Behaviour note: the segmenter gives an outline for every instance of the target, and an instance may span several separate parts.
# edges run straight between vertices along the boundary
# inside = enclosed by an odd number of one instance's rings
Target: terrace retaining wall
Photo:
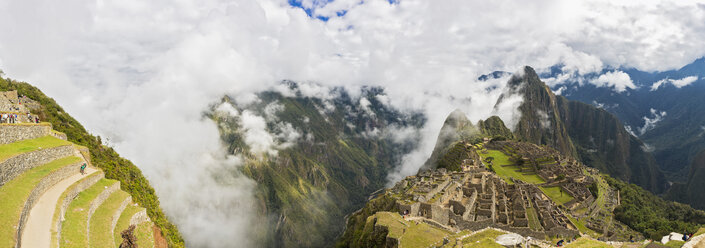
[[[52,129],[51,125],[45,124],[27,125],[19,124],[21,125],[13,124],[0,124],[0,145],[13,143],[14,142],[25,140],[38,138],[52,134]]]
[[[73,155],[75,150],[72,145],[55,147],[43,149],[35,151],[19,154],[4,161],[0,162],[0,186],[13,179],[19,175],[30,169],[60,158],[71,156]]]

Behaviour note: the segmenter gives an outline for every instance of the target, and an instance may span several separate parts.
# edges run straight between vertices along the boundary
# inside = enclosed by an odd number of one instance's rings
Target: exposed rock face
[[[519,107],[521,113],[521,117],[514,129],[515,135],[522,140],[537,144],[542,144],[549,145],[563,154],[570,155],[576,155],[575,149],[564,124],[561,120],[559,115],[556,97],[552,92],[539,78],[533,68],[526,66],[520,75],[516,75],[512,76],[508,83],[509,90],[508,95],[513,95],[517,94],[523,96],[524,100]],[[505,98],[510,96],[502,95],[498,100],[495,107],[499,106]]]
[[[596,108],[590,105],[575,101],[571,101],[559,96],[558,101],[560,115],[578,152],[578,156],[584,164],[598,169],[620,179],[639,185],[646,189],[656,193],[663,192],[666,187],[666,181],[655,160],[651,154],[645,151],[645,145],[637,138],[629,134],[619,120],[613,115],[605,110]]]

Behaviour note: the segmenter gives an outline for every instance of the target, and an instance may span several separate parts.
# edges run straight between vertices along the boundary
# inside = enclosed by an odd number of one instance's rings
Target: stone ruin
[[[498,228],[528,236],[538,237],[553,236],[572,238],[580,234],[565,215],[537,186],[516,180],[514,184],[509,184],[491,172],[483,169],[477,164],[465,167],[469,170],[461,172],[447,172],[443,170],[437,170],[433,172],[424,172],[416,176],[408,177],[396,185],[392,190],[395,194],[402,195],[402,200],[397,201],[397,206],[401,213],[413,217],[420,217],[429,224],[450,230],[477,230],[488,227]]]

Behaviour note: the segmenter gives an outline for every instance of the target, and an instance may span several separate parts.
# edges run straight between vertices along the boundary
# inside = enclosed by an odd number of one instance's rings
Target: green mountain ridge
[[[377,97],[385,93],[379,88],[363,88],[359,97],[350,96],[345,89],[333,89],[330,99],[303,96],[294,82],[284,82],[296,95],[285,96],[277,92],[269,91],[258,94],[260,101],[252,105],[239,106],[226,96],[221,104],[229,104],[241,113],[245,111],[263,117],[267,123],[267,131],[274,134],[279,133],[282,125],[294,130],[301,135],[292,145],[278,149],[276,154],[255,154],[246,139],[247,132],[241,124],[242,116],[225,115],[215,110],[209,114],[218,124],[223,142],[229,146],[228,150],[231,154],[244,156],[245,164],[240,171],[257,182],[256,195],[261,215],[269,217],[269,221],[257,227],[263,245],[267,247],[322,247],[332,245],[343,229],[344,216],[362,207],[371,193],[385,187],[387,173],[400,161],[402,155],[414,148],[417,141],[413,139],[399,143],[393,138],[392,129],[420,127],[426,120],[419,114],[403,114],[382,104]]]

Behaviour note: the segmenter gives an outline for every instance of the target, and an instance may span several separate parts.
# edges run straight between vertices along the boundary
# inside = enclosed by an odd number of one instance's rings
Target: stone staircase
[[[148,217],[145,209],[132,202],[132,198],[127,192],[120,190],[120,183],[114,180],[106,179],[102,171],[91,166],[88,149],[66,141],[66,136],[53,130],[48,123],[20,123],[16,124],[0,124],[0,247],[118,247],[123,241],[120,233],[135,224],[134,234],[139,247],[154,247],[154,225]],[[80,166],[85,163],[89,165],[85,174],[80,174]]]

